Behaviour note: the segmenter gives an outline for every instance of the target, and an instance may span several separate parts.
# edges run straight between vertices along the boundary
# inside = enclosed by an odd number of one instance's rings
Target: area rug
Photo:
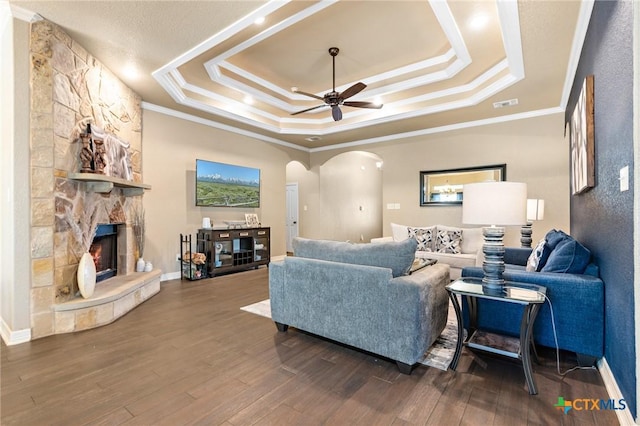
[[[446,371],[453,357],[455,351],[457,336],[457,322],[455,312],[453,307],[450,302],[449,307],[447,323],[441,335],[437,338],[433,345],[426,351],[425,358],[419,363]],[[270,300],[268,299],[246,306],[239,308],[247,312],[271,319]]]

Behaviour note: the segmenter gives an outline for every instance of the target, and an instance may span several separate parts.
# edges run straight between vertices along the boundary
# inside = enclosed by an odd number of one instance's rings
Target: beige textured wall
[[[144,200],[147,222],[145,257],[166,274],[179,271],[176,255],[179,251],[179,234],[192,234],[194,239],[196,231],[202,226],[202,217],[210,217],[214,225],[224,225],[223,220],[244,220],[244,213],[256,213],[264,226],[271,227],[271,244],[272,256],[283,255],[285,251],[285,210],[286,164],[293,160],[304,159],[305,153],[174,117],[144,108],[143,113],[143,171],[145,182],[153,187],[145,193]],[[195,162],[196,158],[257,168],[261,169],[261,199],[259,208],[195,207]]]
[[[563,113],[539,117],[464,129],[373,145],[365,149],[380,156],[384,162],[382,173],[383,197],[381,203],[383,235],[391,235],[390,222],[414,225],[444,224],[454,226],[461,226],[461,206],[419,207],[419,171],[424,170],[434,170],[507,163],[507,180],[528,183],[528,197],[545,199],[545,220],[533,224],[533,242],[539,241],[550,228],[569,230],[569,153],[568,142],[564,140]],[[362,146],[349,149],[316,152],[311,155],[311,170],[342,152],[356,149],[365,150]],[[519,228],[507,228],[505,244],[519,247]],[[387,203],[400,203],[400,210],[386,210]],[[322,187],[322,193],[337,190],[338,183],[333,187]],[[309,212],[307,221],[323,220]]]

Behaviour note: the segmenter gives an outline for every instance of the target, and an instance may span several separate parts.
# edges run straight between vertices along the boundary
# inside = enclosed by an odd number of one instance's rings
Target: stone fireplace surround
[[[30,56],[31,60],[30,125],[30,244],[31,271],[30,278],[31,338],[37,338],[55,334],[84,330],[110,323],[159,291],[161,271],[134,273],[136,253],[131,222],[133,208],[142,204],[142,192],[150,186],[142,184],[141,155],[141,99],[57,25],[45,20],[31,23]],[[79,296],[76,275],[81,252],[66,219],[70,211],[76,221],[83,221],[85,202],[93,193],[99,193],[99,202],[104,215],[102,223],[119,223],[118,275],[98,284],[94,295],[87,300]],[[120,177],[96,176],[98,183],[78,177],[79,134],[84,131],[88,122],[128,143],[127,154],[131,165],[132,181],[123,182]]]

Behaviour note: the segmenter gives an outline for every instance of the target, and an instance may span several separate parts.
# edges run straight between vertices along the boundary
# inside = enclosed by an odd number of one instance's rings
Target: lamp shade
[[[527,199],[527,220],[529,221],[544,220],[544,200],[540,199]]]
[[[527,203],[527,185],[523,183],[501,181],[497,182],[486,182],[465,184],[463,190],[463,209],[462,222],[466,224],[507,226],[512,225],[522,225],[526,223]]]

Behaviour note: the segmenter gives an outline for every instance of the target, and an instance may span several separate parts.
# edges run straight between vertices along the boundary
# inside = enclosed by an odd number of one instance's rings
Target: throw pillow
[[[582,274],[588,265],[591,256],[590,251],[570,236],[564,234],[565,238],[561,239],[556,245],[549,255],[548,260],[540,272],[550,272],[565,273]]]
[[[475,253],[480,250],[481,250],[484,243],[484,239],[483,235],[482,228],[463,228],[462,231],[461,252],[464,254],[471,253]]]
[[[557,246],[560,241],[564,240],[568,236],[564,232],[553,229],[552,228],[538,244],[529,257],[526,270],[531,271],[540,272],[545,265],[553,249]],[[535,269],[531,269],[535,266]]]
[[[462,230],[458,228],[444,228],[438,227],[437,232],[436,249],[435,251],[439,253],[443,253],[460,254],[461,252]]]
[[[546,238],[542,238],[538,243],[531,253],[527,261],[526,267],[526,271],[531,272],[535,272],[539,271],[538,268],[540,264],[540,261],[543,255],[544,249],[546,242]]]
[[[435,227],[419,228],[407,227],[408,234],[408,238],[414,238],[417,242],[417,251],[433,252],[433,232]]]
[[[407,239],[408,237],[408,233],[407,231],[408,227],[404,225],[400,225],[395,223],[391,223],[391,227],[393,239],[395,241],[402,241]]]

